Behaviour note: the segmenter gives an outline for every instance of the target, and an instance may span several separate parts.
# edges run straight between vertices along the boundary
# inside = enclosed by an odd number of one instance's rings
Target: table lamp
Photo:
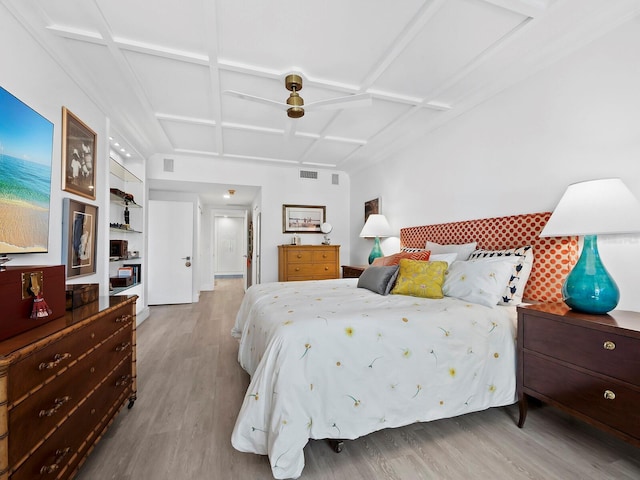
[[[370,214],[359,236],[369,238],[374,237],[374,245],[368,259],[369,265],[377,258],[383,256],[383,255],[380,245],[380,237],[387,237],[393,235],[393,231],[390,226],[385,216],[381,214]]]
[[[562,288],[562,293],[565,303],[574,310],[592,314],[604,314],[614,309],[619,302],[619,289],[600,259],[597,243],[597,235],[636,233],[640,231],[640,203],[622,181],[616,178],[580,182],[569,185],[549,220],[540,234],[541,237],[558,236],[583,236],[583,247],[578,262],[567,277]]]

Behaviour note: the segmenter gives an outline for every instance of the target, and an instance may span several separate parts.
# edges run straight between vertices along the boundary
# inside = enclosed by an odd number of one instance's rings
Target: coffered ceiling
[[[114,132],[124,139],[135,156],[148,158],[152,155],[232,159],[236,162],[282,164],[353,171],[385,158],[414,139],[429,132],[600,35],[638,10],[637,0],[331,0],[308,2],[261,0],[0,0],[7,10],[20,21],[110,119]],[[373,98],[371,106],[338,110],[318,110],[290,120],[281,109],[224,94],[227,89],[282,102],[288,97],[283,78],[292,71],[301,74],[304,83],[300,94],[306,103],[368,92]]]

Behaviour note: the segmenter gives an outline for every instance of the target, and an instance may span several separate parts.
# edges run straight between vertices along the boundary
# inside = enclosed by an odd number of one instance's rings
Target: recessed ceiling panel
[[[224,154],[240,155],[252,157],[291,160],[296,160],[310,145],[314,141],[306,138],[292,137],[288,138],[283,136],[260,132],[236,130],[238,129],[225,128],[223,130]]]
[[[303,162],[317,165],[338,166],[342,163],[343,159],[359,148],[361,145],[336,141],[322,140],[315,143],[312,149],[306,154],[302,160]]]
[[[400,2],[361,0],[327,0],[320,2],[293,3],[285,0],[256,1],[218,0],[217,5],[221,58],[279,71],[297,66],[304,67],[303,73],[316,78],[328,78],[351,84],[360,82],[383,55],[393,40],[402,32],[406,25],[426,2],[422,0],[404,0]]]
[[[98,4],[108,23],[113,36],[117,39],[133,40],[144,43],[156,45],[161,48],[168,48],[202,54],[207,52],[206,46],[204,42],[205,22],[202,0],[156,0],[152,2],[123,0],[95,0]],[[140,21],[145,18],[149,21]]]
[[[368,139],[372,137],[403,113],[409,110],[410,106],[408,105],[380,100],[374,100],[371,107],[367,107],[347,109],[342,110],[336,118],[326,130],[326,135],[357,139]]]
[[[212,153],[216,153],[216,143],[215,139],[216,131],[214,126],[163,120],[161,123],[163,128],[173,147],[178,150],[185,151],[191,151]]]
[[[510,31],[523,21],[525,17],[481,0],[448,0],[407,47],[375,83],[375,87],[387,91],[398,92],[426,99],[453,80],[455,76],[486,50],[491,47]]]
[[[126,52],[126,57],[145,91],[155,111],[160,113],[184,116],[202,119],[213,119],[209,71],[207,67],[160,57],[132,52]]]
[[[84,0],[49,0],[44,2],[37,2],[37,6],[41,9],[50,25],[67,29],[99,35],[100,28],[103,23],[98,10],[95,7],[95,3]]]

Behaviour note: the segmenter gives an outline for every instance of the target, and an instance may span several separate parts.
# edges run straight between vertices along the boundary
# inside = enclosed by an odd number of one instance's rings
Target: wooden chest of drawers
[[[339,278],[339,245],[306,245],[302,246],[292,245],[278,245],[279,255],[279,272],[278,277],[279,281],[315,280]]]
[[[618,436],[635,445],[640,446],[640,417],[637,412],[637,407],[640,403],[640,314],[634,312],[614,311],[607,315],[589,315],[573,312],[563,304],[537,305],[518,308],[518,360],[517,381],[520,412],[519,427],[524,425],[527,409],[527,396],[532,396],[562,409],[591,424]]]
[[[136,398],[136,370],[135,297],[102,297],[97,301],[69,312],[63,317],[19,335],[0,342],[0,480],[65,479],[72,477],[113,419],[116,413],[128,402],[130,409]]]

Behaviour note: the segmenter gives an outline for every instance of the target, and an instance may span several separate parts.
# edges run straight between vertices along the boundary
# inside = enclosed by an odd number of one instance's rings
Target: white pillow
[[[429,261],[446,261],[450,266],[457,258],[457,253],[446,253],[442,254],[431,254],[429,258]]]
[[[444,295],[461,299],[469,302],[492,307],[496,305],[501,298],[506,284],[512,273],[515,265],[518,261],[518,257],[501,257],[477,259],[465,261],[454,261],[445,274],[445,279],[442,290]]]
[[[477,242],[473,242],[465,244],[452,244],[442,245],[433,242],[427,241],[425,248],[431,251],[431,254],[456,253],[458,254],[457,260],[462,261],[467,260],[470,254],[475,250],[477,246]]]
[[[517,256],[518,262],[514,265],[514,269],[506,285],[501,299],[498,303],[501,305],[516,305],[521,304],[524,290],[532,269],[533,261],[533,248],[530,246],[519,247],[519,248],[499,250],[492,251],[488,250],[477,250],[470,255],[469,259],[497,257],[505,258],[511,256]]]

